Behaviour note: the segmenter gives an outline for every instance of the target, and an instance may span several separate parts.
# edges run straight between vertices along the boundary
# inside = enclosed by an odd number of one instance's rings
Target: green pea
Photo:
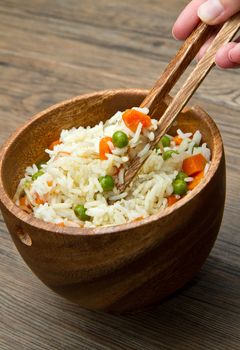
[[[31,181],[26,180],[23,185],[25,189],[29,189],[31,186]]]
[[[77,205],[74,210],[75,215],[82,221],[86,221],[91,219],[90,218],[86,213],[87,209],[83,206],[85,205]]]
[[[185,181],[180,179],[176,179],[178,180],[174,180],[172,186],[173,184],[173,189],[174,193],[181,196],[182,195],[186,194],[187,190],[187,185]]]
[[[42,161],[36,164],[36,165],[39,170],[42,169],[42,165],[46,164],[46,162],[44,161]]]
[[[163,160],[165,160],[169,159],[172,155],[173,153],[177,154],[178,152],[174,150],[167,150],[169,151],[165,151],[162,156],[163,158]]]
[[[99,182],[101,185],[104,191],[111,191],[114,187],[114,180],[112,176],[108,175],[104,176],[99,177]]]
[[[170,145],[171,140],[170,139],[167,135],[164,135],[160,140],[161,143],[163,147],[169,147]]]
[[[123,148],[127,146],[129,142],[128,137],[125,132],[120,131],[116,131],[113,135],[112,137],[112,141],[114,145],[115,146],[119,148]]]
[[[188,177],[187,174],[181,171],[181,172],[178,173],[176,177],[176,180],[186,180],[184,179]]]
[[[33,181],[37,179],[39,177],[44,174],[44,172],[40,170],[39,171],[35,173],[32,175],[32,179]]]

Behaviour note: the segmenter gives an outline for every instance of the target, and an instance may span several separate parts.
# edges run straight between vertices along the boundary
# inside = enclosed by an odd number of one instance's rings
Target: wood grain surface
[[[224,218],[219,237],[211,254],[198,276],[183,290],[157,307],[135,315],[123,316],[113,316],[98,312],[90,312],[63,300],[48,289],[31,273],[17,252],[2,220],[0,222],[0,350],[30,349],[28,350],[57,349],[180,349],[238,350],[240,342],[239,330],[240,316],[239,289],[240,245],[239,193],[240,189],[239,173],[240,163],[240,130],[239,126],[240,94],[239,86],[240,72],[231,70],[224,72],[215,68],[197,92],[192,103],[198,103],[214,118],[221,130],[225,146],[227,165],[227,198]],[[32,115],[54,103],[79,94],[109,88],[124,88],[129,87],[150,88],[180,44],[171,37],[171,27],[179,11],[188,2],[180,0],[125,1],[107,0],[91,1],[65,0],[0,0],[0,137],[1,143],[24,121]]]

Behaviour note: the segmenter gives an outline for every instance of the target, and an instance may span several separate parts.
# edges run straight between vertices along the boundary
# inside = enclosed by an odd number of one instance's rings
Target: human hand
[[[240,0],[192,0],[181,13],[175,23],[172,32],[174,37],[179,40],[185,40],[190,34],[199,22],[200,18],[204,22],[214,26],[213,33],[200,50],[197,56],[198,61],[202,57],[225,21],[240,10]],[[222,68],[240,68],[240,37],[234,42],[228,43],[218,50],[215,60],[217,65]]]

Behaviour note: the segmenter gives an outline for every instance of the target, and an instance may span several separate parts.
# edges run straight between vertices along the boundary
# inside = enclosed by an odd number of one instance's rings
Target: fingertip
[[[229,58],[233,63],[240,64],[240,43],[236,43],[234,47],[229,50],[228,55]]]
[[[178,32],[175,25],[174,25],[172,29],[172,35],[175,40],[181,40],[178,36]]]
[[[197,15],[197,10],[200,5],[207,0],[193,0],[186,6],[177,19],[173,27],[172,32],[173,37],[178,40],[184,40],[190,35],[193,30],[198,24],[200,20],[198,16]]]
[[[172,33],[173,37],[177,40],[184,40],[188,37],[188,33],[185,28],[182,24],[181,20],[177,20],[174,25],[172,29]]]
[[[173,27],[172,32],[173,37],[177,40],[182,40],[180,41],[186,40],[196,26],[198,24],[199,20],[195,21],[195,22],[185,26],[180,20],[176,22]]]
[[[175,33],[174,26],[172,29],[172,35],[175,40],[179,40],[178,39]]]
[[[228,43],[218,50],[218,51],[215,58],[215,62],[218,67],[223,69],[226,68],[232,68],[236,67],[236,63],[232,61],[230,57],[229,56],[229,52],[235,47],[236,43]]]

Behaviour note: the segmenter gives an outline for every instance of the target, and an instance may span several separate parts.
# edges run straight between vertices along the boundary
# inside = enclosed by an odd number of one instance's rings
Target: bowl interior
[[[108,91],[77,97],[54,106],[38,114],[16,132],[5,145],[5,150],[2,162],[1,173],[3,188],[11,199],[14,195],[18,184],[24,173],[27,166],[31,165],[47,158],[45,150],[51,142],[59,138],[61,130],[80,126],[92,126],[111,117],[115,112],[139,105],[145,96],[147,91],[141,90],[121,90],[117,91]],[[199,129],[203,136],[203,141],[208,144],[212,152],[212,158],[214,158],[215,150],[214,137],[216,126],[204,112],[197,108],[195,109],[186,109],[179,116],[176,122],[168,132],[174,134],[179,127],[184,131],[193,132]],[[157,113],[154,117],[159,118],[163,113],[167,106],[167,101],[162,101]]]

